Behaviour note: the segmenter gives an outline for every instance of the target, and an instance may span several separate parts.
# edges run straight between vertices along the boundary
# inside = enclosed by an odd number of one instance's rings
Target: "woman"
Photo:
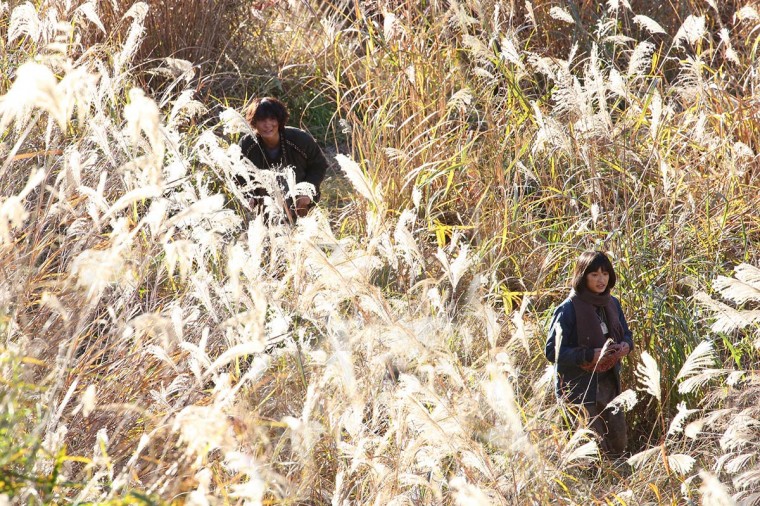
[[[609,293],[616,283],[616,274],[608,257],[600,251],[587,251],[581,254],[576,264],[572,280],[572,290],[570,296],[555,310],[545,348],[545,355],[550,362],[556,363],[557,373],[557,392],[572,403],[582,405],[588,415],[591,427],[600,437],[602,451],[608,456],[618,457],[625,451],[627,443],[627,428],[624,413],[619,410],[615,413],[606,406],[621,392],[620,377],[620,359],[630,353],[633,346],[632,334],[629,329],[619,301]]]
[[[285,212],[292,218],[294,212],[296,217],[303,217],[320,197],[319,187],[324,178],[328,164],[318,145],[310,134],[297,128],[285,126],[290,114],[284,104],[276,98],[267,97],[254,99],[247,109],[245,116],[256,136],[246,135],[240,141],[242,153],[248,159],[259,169],[281,171],[288,167],[294,169],[296,183],[307,182],[314,186],[315,192],[313,200],[309,195],[296,195],[295,199],[288,198],[285,202]],[[265,193],[260,190],[253,193],[254,204],[259,206]],[[283,191],[287,191],[284,175],[277,180]]]

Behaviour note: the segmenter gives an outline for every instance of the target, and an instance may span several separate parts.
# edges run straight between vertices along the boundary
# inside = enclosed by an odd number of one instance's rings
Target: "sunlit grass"
[[[647,47],[648,31],[620,1],[599,8],[593,25],[586,12],[554,10],[537,1],[532,14],[471,0],[455,4],[398,2],[393,10],[322,5],[227,13],[246,21],[232,31],[260,35],[241,42],[239,55],[256,54],[230,87],[255,87],[213,99],[203,86],[227,82],[228,74],[209,77],[200,62],[142,59],[149,8],[140,2],[120,15],[89,3],[26,5],[0,12],[4,76],[0,84],[0,367],[2,382],[0,433],[0,493],[22,503],[107,502],[439,504],[663,504],[753,500],[757,486],[756,427],[757,295],[758,233],[757,128],[748,98],[757,86],[753,63],[758,17],[745,9],[721,40],[710,11],[684,1],[694,17],[680,42]],[[594,247],[610,250],[621,278],[617,289],[638,345],[624,367],[625,399],[631,428],[632,472],[600,458],[591,433],[572,425],[566,406],[554,397],[551,372],[542,354],[547,313],[566,293],[566,278],[579,251]],[[312,215],[290,228],[252,216],[234,178],[249,171],[233,142],[242,129],[227,106],[242,104],[247,93],[292,94],[295,110],[352,155],[336,157],[343,176]],[[88,49],[77,35],[99,33],[98,21],[123,31]],[[202,53],[218,46],[221,31],[195,48]],[[162,2],[154,11],[165,17],[179,14]],[[166,46],[181,47],[179,30]]]

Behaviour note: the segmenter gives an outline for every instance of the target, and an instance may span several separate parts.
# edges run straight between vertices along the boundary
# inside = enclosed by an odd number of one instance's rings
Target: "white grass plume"
[[[122,19],[131,18],[133,19],[126,39],[120,51],[114,55],[114,75],[117,79],[122,78],[125,65],[131,61],[140,45],[145,33],[144,22],[149,10],[148,4],[144,2],[135,2],[125,14]]]
[[[162,192],[162,188],[155,186],[147,186],[132,190],[121,196],[106,212],[101,218],[102,221],[106,221],[115,216],[121,210],[137,202],[155,198],[160,196]]]
[[[78,255],[71,263],[70,274],[76,281],[77,286],[87,288],[87,298],[92,299],[100,296],[105,288],[121,280],[126,260],[120,247],[116,247],[103,250],[88,249]]]
[[[55,186],[60,190],[62,194],[69,198],[71,197],[73,191],[82,184],[81,180],[82,168],[82,157],[80,152],[75,148],[69,148],[64,152],[65,160],[64,170],[60,172],[55,181]],[[92,162],[92,158],[87,161]]]
[[[752,325],[760,321],[760,310],[754,309],[741,311],[713,299],[706,292],[698,292],[694,296],[699,304],[713,312],[717,318],[710,327],[712,331],[718,333],[722,332],[731,333],[735,331]]]
[[[193,99],[196,90],[188,89],[183,91],[175,101],[172,107],[167,124],[171,127],[175,128],[184,120],[206,113],[207,109],[205,105]]]
[[[79,122],[84,124],[88,122],[91,112],[94,97],[96,93],[97,87],[98,76],[90,72],[85,66],[68,69],[56,87],[56,91],[59,97],[62,117],[67,121],[73,116],[75,111]]]
[[[129,91],[129,103],[124,109],[124,116],[127,121],[127,132],[136,144],[142,131],[145,134],[153,151],[157,154],[158,159],[163,159],[164,145],[160,128],[160,112],[158,106],[151,98],[147,97],[144,91],[138,88],[134,88]]]
[[[409,160],[409,154],[405,151],[395,148],[387,147],[383,150],[386,155],[390,161],[395,162],[393,163],[405,162]]]
[[[642,40],[636,47],[631,55],[627,71],[627,77],[630,78],[639,75],[644,72],[651,63],[651,58],[655,48],[654,44]]]
[[[747,467],[747,465],[753,462],[757,456],[755,452],[751,451],[750,452],[741,454],[737,456],[731,455],[731,458],[725,464],[724,468],[728,473],[732,474],[736,474],[740,472]]]
[[[526,322],[524,318],[529,306],[533,302],[529,296],[524,296],[521,302],[520,309],[514,312],[511,319],[514,326],[514,330],[512,339],[521,343],[526,353],[530,353],[530,346],[529,335],[526,328]]]
[[[0,130],[4,130],[14,120],[17,124],[25,119],[27,114],[34,108],[39,108],[45,111],[57,122],[61,129],[65,128],[68,118],[66,114],[66,106],[57,86],[58,81],[51,69],[45,65],[33,62],[27,62],[17,70],[15,79],[8,93],[0,98]]]
[[[463,88],[454,93],[449,100],[447,104],[447,108],[455,109],[463,113],[467,111],[469,107],[473,100],[473,95],[471,90],[467,88]]]
[[[455,291],[462,277],[472,262],[472,258],[469,257],[469,245],[463,242],[460,246],[460,252],[452,262],[443,249],[439,248],[438,249],[435,255],[444,268],[444,271],[452,286],[452,291]]]
[[[549,387],[553,384],[556,372],[554,364],[547,364],[544,369],[544,373],[540,377],[534,384],[533,387],[535,391],[541,391]]]
[[[501,58],[517,66],[519,69],[524,70],[525,66],[521,58],[521,53],[517,49],[511,37],[502,37],[501,42],[501,52],[500,54]]]
[[[75,378],[70,385],[62,399],[58,404],[57,408],[54,415],[49,423],[49,427],[55,427],[58,423],[62,416],[69,402],[72,398],[76,390],[79,383],[79,378]]]
[[[43,181],[45,176],[44,170],[40,169],[31,173],[25,186],[19,194],[11,196],[3,200],[0,197],[0,245],[11,243],[11,234],[14,229],[22,227],[29,217],[29,213],[26,209],[24,202],[29,193]]]
[[[173,430],[180,434],[180,439],[185,445],[185,453],[189,456],[196,456],[196,465],[200,464],[205,456],[214,449],[234,449],[235,443],[231,433],[227,415],[215,405],[205,406],[192,405],[184,408],[174,419]]]
[[[287,174],[288,190],[286,194],[286,197],[294,199],[299,196],[306,196],[312,199],[316,196],[316,189],[313,184],[305,181],[300,182],[296,182],[295,174],[292,170],[288,170]]]
[[[628,0],[607,0],[607,9],[609,13],[617,13],[621,6],[625,7],[626,9],[631,10],[631,6]]]
[[[134,3],[123,16],[122,19],[131,18],[135,21],[143,22],[147,15],[149,11],[149,5],[145,2],[140,1]]]
[[[652,94],[651,101],[649,107],[651,115],[650,128],[650,136],[654,142],[657,140],[660,125],[663,118],[663,107],[662,98],[656,89]],[[672,184],[672,169],[666,161],[665,159],[660,159],[660,166],[663,182],[663,186],[667,194],[671,192]]]
[[[731,421],[719,441],[721,449],[725,451],[734,451],[756,443],[758,434],[760,431],[760,420],[757,419],[746,413],[738,413]]]
[[[177,366],[172,359],[166,349],[160,346],[156,345],[149,345],[143,349],[143,353],[147,355],[151,355],[162,362],[167,365],[176,372],[178,372]]]
[[[578,429],[573,434],[563,449],[562,466],[572,463],[581,463],[594,461],[598,458],[599,452],[599,448],[595,440],[596,435],[592,430],[584,429]]]
[[[710,380],[727,374],[729,371],[725,369],[714,369],[704,369],[683,381],[679,386],[678,391],[683,394],[692,392],[698,388],[702,387]]]
[[[164,402],[169,403],[169,397],[186,392],[192,386],[190,378],[188,375],[179,372],[172,380],[169,385],[164,387],[162,383],[159,394]],[[180,398],[177,398],[178,403],[182,403],[184,400]]]
[[[716,359],[712,342],[707,340],[701,342],[690,354],[676,377],[676,381],[692,376],[698,373],[702,370],[713,365]]]
[[[536,102],[531,103],[535,116],[535,120],[539,128],[537,132],[533,143],[532,150],[534,154],[558,150],[568,154],[572,152],[572,147],[569,138],[562,124],[551,116],[544,116]]]
[[[48,430],[46,430],[44,438],[41,443],[41,447],[43,455],[48,455],[52,456],[57,455],[65,443],[65,439],[69,429],[65,424],[52,423],[48,425]],[[52,473],[55,464],[52,458],[41,457],[35,460],[34,465],[34,471],[39,472]]]
[[[536,20],[536,18],[532,2],[526,0],[525,4],[526,12],[526,20],[530,22],[530,24],[534,27],[538,26]]]
[[[263,352],[263,346],[261,342],[254,340],[239,344],[228,349],[215,360],[211,364],[203,375],[207,378],[224,366],[228,364],[235,359],[247,355],[254,355],[254,354]]]
[[[16,39],[25,35],[29,36],[33,42],[38,42],[40,37],[42,23],[34,6],[31,2],[28,1],[15,7],[11,13],[7,39],[9,45]]]
[[[702,496],[702,504],[705,506],[735,506],[736,503],[731,496],[726,486],[714,475],[704,470],[700,470],[699,475],[702,481],[699,490]]]
[[[487,401],[491,408],[498,417],[507,427],[512,434],[516,435],[522,433],[523,429],[522,422],[512,386],[503,373],[496,370],[495,364],[489,364],[488,368],[490,371],[491,378],[482,382],[481,387]]]
[[[680,475],[683,476],[687,475],[693,467],[696,460],[692,456],[684,454],[674,454],[666,456],[668,465],[671,470]]]
[[[489,480],[489,482],[496,481],[497,477],[489,466],[489,456],[484,452],[468,450],[464,450],[461,455],[462,462],[469,468],[476,470]]]
[[[740,495],[742,499],[741,503],[744,504],[756,505],[758,500],[760,500],[760,492],[757,492],[760,481],[760,469],[755,469],[743,473],[733,479],[735,487],[749,493],[745,496],[744,494]]]
[[[220,122],[223,127],[223,131],[225,135],[229,135],[239,133],[249,135],[255,138],[254,132],[250,125],[242,115],[236,110],[232,108],[225,108],[220,114]]]
[[[760,269],[752,265],[744,263],[742,263],[733,268],[736,274],[736,278],[744,282],[752,285],[756,288],[760,288]]]
[[[663,446],[655,446],[657,447],[650,448],[633,455],[627,459],[627,463],[631,466],[636,469],[642,469],[651,462],[651,460],[656,458],[661,455],[664,449]]]
[[[105,34],[106,30],[97,12],[97,6],[94,0],[88,0],[75,9],[74,13],[74,17],[80,15],[95,25],[101,32]]]
[[[678,405],[678,411],[671,423],[667,433],[668,436],[673,435],[679,433],[683,430],[683,424],[688,417],[692,414],[700,410],[694,409],[687,409],[685,402],[680,402]]]
[[[215,195],[207,196],[200,199],[193,203],[188,207],[165,222],[164,228],[169,229],[176,226],[181,227],[194,225],[195,221],[201,218],[211,218],[214,214],[223,211],[224,199],[223,195],[217,194]]]
[[[727,28],[720,29],[719,35],[721,40],[721,45],[723,45],[725,49],[725,55],[726,59],[736,64],[742,64],[739,57],[731,42],[730,34]]]
[[[267,244],[268,234],[268,230],[265,224],[263,215],[259,215],[254,219],[249,222],[247,233],[247,246],[249,257],[244,271],[249,280],[254,280],[264,273],[261,267],[264,260],[264,250]]]
[[[264,466],[258,462],[258,460],[250,455],[239,451],[228,451],[225,452],[225,469],[229,472],[233,472],[242,478],[238,482],[230,487],[230,497],[242,500],[244,504],[264,504],[264,496],[271,491],[271,485],[266,482],[260,472],[260,468]]]
[[[593,111],[589,106],[587,94],[582,85],[578,77],[570,72],[569,68],[563,67],[558,71],[557,76],[556,89],[553,94],[553,98],[555,105],[555,113],[571,113],[580,118],[594,115]]]
[[[551,8],[549,13],[552,18],[566,23],[571,25],[575,25],[575,20],[568,10],[555,6]]]
[[[636,375],[643,390],[653,396],[659,401],[661,401],[660,373],[658,365],[655,359],[648,353],[645,350],[641,355],[641,362],[637,364]]]
[[[449,481],[449,485],[454,492],[454,496],[455,504],[462,506],[488,506],[493,505],[492,498],[477,486],[469,483],[465,477],[458,476],[453,478]]]
[[[610,70],[608,78],[606,85],[608,90],[619,97],[624,98],[628,97],[628,90],[626,82],[618,70],[614,68]]]
[[[71,317],[71,314],[63,305],[58,297],[48,292],[44,292],[41,297],[40,302],[41,305],[51,310],[60,315],[60,316],[64,322],[68,321]],[[0,297],[0,307],[5,307],[4,301]]]
[[[401,252],[407,265],[411,267],[413,273],[416,273],[417,268],[424,266],[424,259],[415,239],[414,234],[410,227],[413,227],[416,217],[415,212],[407,209],[403,211],[398,219],[394,232],[394,238],[396,246]]]
[[[168,273],[169,277],[173,275],[178,265],[180,278],[184,281],[191,272],[193,264],[197,255],[197,247],[192,241],[183,239],[164,242],[163,246]]]
[[[742,304],[751,301],[760,301],[760,290],[751,284],[745,283],[739,280],[722,276],[718,276],[713,283],[713,287],[717,289],[723,297],[738,304]]]
[[[646,16],[642,15],[636,15],[633,19],[634,22],[646,30],[651,34],[665,34],[666,32],[659,23],[652,19]]]
[[[675,46],[679,46],[684,40],[693,46],[707,34],[706,19],[704,16],[699,16],[689,15],[679,29],[674,38],[673,43]]]
[[[737,387],[742,380],[746,377],[748,371],[739,370],[733,371],[729,373],[726,380],[726,384],[733,387]]]
[[[90,384],[85,390],[81,396],[80,401],[80,406],[84,417],[87,418],[89,415],[95,408],[97,404],[97,389],[95,384]]]
[[[154,199],[151,203],[148,212],[141,221],[139,226],[147,226],[150,231],[152,236],[156,238],[161,227],[166,218],[169,205],[168,199]]]
[[[378,209],[383,208],[382,187],[378,184],[374,184],[368,177],[358,163],[346,155],[339,154],[335,157],[340,167],[359,194],[370,202]]]
[[[554,360],[551,361],[555,364],[558,362],[560,349],[562,342],[563,338],[563,334],[561,326],[558,321],[554,326],[552,330],[556,336],[555,341]],[[556,365],[555,368],[555,373],[556,371]]]
[[[635,391],[631,389],[627,389],[616,396],[613,400],[608,403],[608,407],[612,410],[613,414],[618,412],[621,409],[626,412],[631,410],[638,402],[637,396]]]
[[[738,21],[749,20],[760,20],[760,15],[754,7],[750,5],[746,5],[741,8],[734,13],[734,20],[740,20]]]
[[[203,370],[208,369],[211,364],[211,360],[205,349],[208,337],[208,328],[205,328],[202,332],[202,338],[197,345],[183,340],[179,345],[180,349],[184,350],[189,354],[188,365],[191,371],[194,375],[198,384],[202,386],[203,380]]]
[[[270,176],[272,171],[254,170],[253,165],[248,159],[242,156],[241,147],[237,144],[231,144],[226,149],[221,146],[219,137],[212,130],[207,130],[199,136],[193,149],[193,153],[197,160],[205,165],[226,182],[227,191],[231,193],[245,208],[251,209],[245,193],[259,188],[274,184],[274,178]],[[183,175],[185,170],[182,166],[182,172],[177,174],[174,179],[180,179]],[[240,184],[239,179],[243,178],[246,184]],[[268,186],[267,191],[271,193]]]

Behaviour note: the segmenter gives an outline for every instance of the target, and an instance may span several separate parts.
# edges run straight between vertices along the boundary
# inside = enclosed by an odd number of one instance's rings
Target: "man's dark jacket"
[[[244,136],[240,142],[242,154],[252,162],[258,169],[273,170],[288,166],[292,167],[295,173],[297,183],[304,182],[310,183],[315,186],[316,194],[314,201],[318,201],[320,196],[320,185],[324,178],[328,164],[321,150],[311,135],[304,131],[293,127],[286,127],[281,133],[281,145],[280,154],[277,159],[271,159],[264,148],[260,138],[255,139],[249,135]]]

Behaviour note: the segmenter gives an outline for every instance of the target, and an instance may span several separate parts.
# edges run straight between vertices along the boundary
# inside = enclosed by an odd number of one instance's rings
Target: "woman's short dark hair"
[[[577,261],[571,282],[572,287],[576,293],[580,293],[586,290],[585,276],[590,273],[601,269],[609,274],[609,279],[605,293],[607,293],[616,285],[616,275],[611,262],[607,256],[602,251],[585,251],[579,257]]]
[[[289,117],[289,113],[285,105],[279,99],[272,97],[254,98],[245,111],[245,118],[252,127],[254,122],[271,118],[275,118],[278,122],[280,130],[284,129]]]

